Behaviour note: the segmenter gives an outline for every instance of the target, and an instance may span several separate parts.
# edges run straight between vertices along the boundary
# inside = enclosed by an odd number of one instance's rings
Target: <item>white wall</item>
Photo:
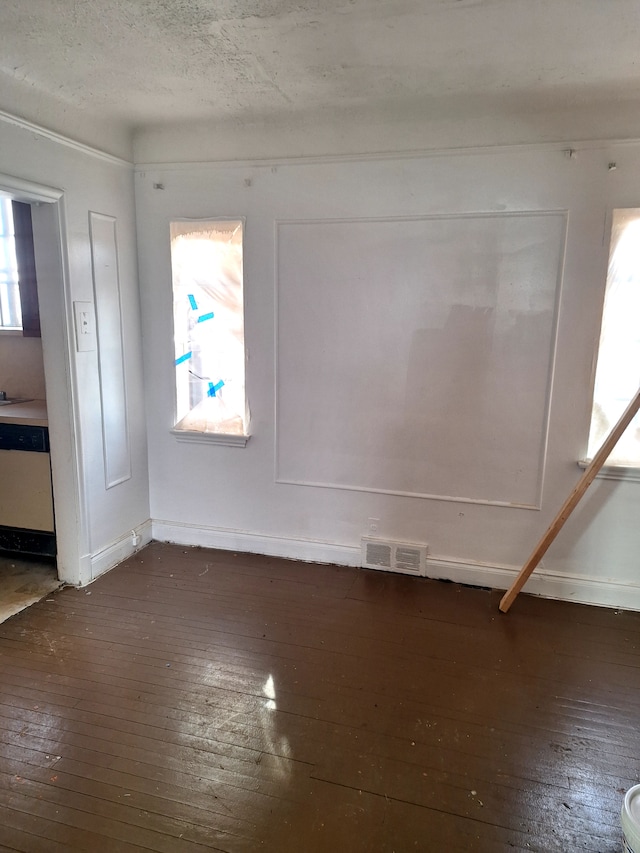
[[[25,200],[42,198],[49,202],[33,208],[34,231],[51,440],[60,576],[70,583],[85,583],[132,551],[130,530],[148,523],[148,473],[144,416],[132,166],[30,128],[22,122],[0,120],[0,169],[2,188]],[[101,405],[97,349],[77,353],[73,336],[72,303],[78,300],[94,303],[89,230],[89,211],[114,217],[117,223],[119,276],[126,372],[126,397],[132,476],[109,490],[105,485],[102,422],[107,413]]]
[[[371,517],[380,519],[380,537],[429,544],[428,574],[505,588],[581,474],[576,464],[586,451],[593,366],[608,257],[607,215],[612,208],[640,205],[640,145],[581,145],[573,159],[559,146],[532,146],[415,157],[357,158],[339,161],[141,166],[136,183],[150,461],[151,510],[156,538],[291,556],[359,564],[359,542]],[[172,435],[173,364],[168,223],[172,217],[246,216],[245,265],[247,376],[252,438],[245,449],[177,442]],[[449,223],[459,217],[487,215],[496,236],[497,221],[547,211],[566,224],[566,245],[562,226],[545,237],[533,231],[527,258],[513,267],[532,310],[515,312],[524,332],[522,349],[511,339],[502,363],[508,395],[491,385],[495,372],[488,368],[502,339],[485,324],[480,335],[458,324],[449,344],[429,350],[438,322],[430,319],[429,304],[444,315],[473,304],[475,285],[452,286],[452,257],[472,258],[464,231],[448,230],[449,260],[437,260],[437,241],[425,231],[431,250],[426,255],[418,233],[414,247],[391,232],[399,221]],[[638,484],[598,480],[526,588],[546,595],[640,608]],[[491,254],[484,245],[477,286],[485,289],[493,266],[505,280],[505,262],[522,250],[508,240]],[[344,264],[335,262],[339,239],[325,239],[320,221],[356,220],[362,236],[341,251]],[[391,342],[408,332],[428,342],[411,380],[408,348]],[[360,301],[362,324],[331,322],[341,301],[340,288],[348,292],[349,312]],[[466,427],[480,406],[481,438],[471,454],[454,452],[474,433]],[[431,425],[408,436],[399,404],[409,392],[411,420]],[[480,301],[476,307],[509,318],[508,304]],[[404,384],[386,402],[382,386],[396,378]],[[528,415],[524,433],[514,425],[519,401]],[[411,468],[398,474],[407,454],[419,464],[413,481]],[[378,248],[374,265],[362,254],[368,240]],[[541,318],[538,359],[533,319],[537,311]],[[485,475],[492,493],[484,496],[477,488]],[[385,290],[391,295],[388,312],[378,303]],[[541,315],[535,301],[541,293],[545,300]],[[412,309],[403,313],[397,292]],[[428,359],[429,351],[439,360],[436,370]],[[294,232],[305,236],[297,250]],[[387,255],[379,246],[389,236]]]

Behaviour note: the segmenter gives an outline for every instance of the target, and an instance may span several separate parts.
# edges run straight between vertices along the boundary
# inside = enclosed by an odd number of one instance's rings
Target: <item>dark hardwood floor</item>
[[[277,853],[389,853],[511,850],[614,853],[621,849],[620,810],[623,792],[640,779],[640,615],[520,596],[507,616],[497,612],[500,593],[356,569],[312,565],[250,555],[153,544],[84,590],[63,589],[0,625],[0,849],[26,851],[168,851],[273,851]]]

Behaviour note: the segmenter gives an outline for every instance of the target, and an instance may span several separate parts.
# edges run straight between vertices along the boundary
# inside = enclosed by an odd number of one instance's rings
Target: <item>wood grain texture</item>
[[[619,813],[623,792],[639,779],[640,615],[525,597],[507,621],[496,612],[499,594],[452,584],[353,569],[154,543],[88,588],[62,590],[0,625],[0,849],[16,851],[208,851],[284,853],[519,850],[608,853],[620,850]]]

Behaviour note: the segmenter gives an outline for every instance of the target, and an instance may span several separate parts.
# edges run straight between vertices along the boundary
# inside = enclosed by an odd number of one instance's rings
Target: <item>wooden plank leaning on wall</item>
[[[499,610],[506,613],[530,576],[602,467],[618,441],[640,408],[640,388],[589,465],[575,487],[566,500],[545,533],[536,546],[511,586],[500,601]]]

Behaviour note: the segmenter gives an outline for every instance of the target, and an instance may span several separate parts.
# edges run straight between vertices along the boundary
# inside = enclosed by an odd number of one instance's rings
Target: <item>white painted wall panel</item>
[[[277,479],[282,482],[475,502],[536,507],[540,502],[555,335],[556,307],[561,278],[566,220],[564,213],[515,212],[507,214],[467,215],[405,219],[280,223],[278,228]]]
[[[101,402],[105,488],[110,488],[131,478],[131,467],[125,377],[125,359],[123,347],[123,331],[120,290],[118,249],[116,235],[116,219],[91,211],[89,217],[99,371],[100,398]]]

